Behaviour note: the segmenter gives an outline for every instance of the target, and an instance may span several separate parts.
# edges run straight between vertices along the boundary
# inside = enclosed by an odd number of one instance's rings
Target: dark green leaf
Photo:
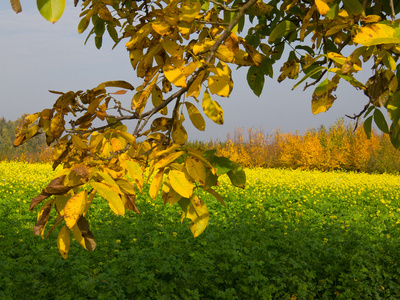
[[[388,125],[383,114],[379,109],[375,109],[374,114],[374,119],[377,126],[381,131],[385,133],[389,133],[389,130]]]
[[[253,91],[255,95],[260,96],[263,89],[264,83],[264,75],[261,69],[257,67],[251,66],[248,71],[247,75],[247,79],[249,86]]]
[[[368,139],[372,138],[371,137],[372,123],[372,119],[373,117],[371,116],[369,117],[365,120],[363,125],[365,133],[366,133]]]
[[[233,162],[232,163],[232,168],[227,174],[230,179],[232,184],[236,186],[244,189],[245,187],[246,179],[246,175],[241,165],[237,163]]]

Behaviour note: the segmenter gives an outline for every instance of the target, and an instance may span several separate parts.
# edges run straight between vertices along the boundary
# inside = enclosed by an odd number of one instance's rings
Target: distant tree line
[[[0,118],[0,160],[15,160],[17,159],[30,162],[44,162],[48,161],[51,150],[47,147],[44,136],[40,135],[28,141],[22,145],[18,147],[13,146],[15,128],[16,128],[20,120],[26,116],[20,116],[22,117],[14,121],[7,120],[3,117]]]
[[[310,129],[303,133],[296,132],[283,133],[278,130],[271,134],[265,132],[261,129],[237,129],[233,134],[228,136],[226,141],[192,142],[192,146],[217,149],[217,154],[229,158],[245,167],[278,168],[331,171],[337,170],[372,173],[385,173],[400,174],[400,152],[391,145],[389,136],[372,130],[370,139],[368,140],[361,123],[354,131],[354,124],[346,122],[343,118],[338,120],[328,128],[322,126],[317,129]]]

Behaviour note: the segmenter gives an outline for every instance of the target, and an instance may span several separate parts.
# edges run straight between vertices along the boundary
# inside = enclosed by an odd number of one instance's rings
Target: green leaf
[[[232,163],[232,168],[227,174],[230,179],[232,184],[243,189],[245,188],[246,179],[246,175],[241,165],[237,163],[233,162]]]
[[[88,18],[85,17],[81,19],[78,25],[78,33],[80,34],[84,32],[87,28],[90,22]]]
[[[333,3],[333,4],[330,8],[330,9],[326,15],[326,17],[332,20],[336,18],[338,15],[339,11],[339,7],[338,3]]]
[[[115,27],[108,25],[107,24],[107,29],[108,33],[115,43],[119,42],[118,35],[117,31],[116,31]]]
[[[327,68],[323,67],[317,67],[315,68],[311,71],[312,72],[307,73],[304,77],[293,86],[292,89],[293,90],[303,82],[307,79],[315,74],[317,74],[319,72],[324,70],[325,69]]]
[[[298,28],[297,27],[293,22],[286,20],[284,20],[284,21],[278,24],[272,31],[269,37],[268,42],[271,43],[278,39],[282,38],[284,36],[292,31],[296,30]]]
[[[400,147],[400,127],[398,122],[394,122],[391,124],[390,131],[390,139],[393,146],[397,149]]]
[[[344,7],[348,14],[351,15],[359,15],[363,13],[364,12],[364,8],[362,4],[361,4],[359,0],[343,0]]]
[[[102,39],[101,35],[99,38],[99,36],[95,36],[95,45],[97,49],[100,49],[102,46]]]
[[[253,91],[255,95],[260,96],[263,89],[264,83],[264,74],[262,71],[262,69],[254,66],[251,66],[248,71],[247,76],[247,81],[249,86]]]
[[[391,120],[396,122],[397,121],[400,119],[400,92],[396,92],[393,96],[389,101],[387,107],[388,112]]]
[[[52,23],[54,23],[58,21],[61,17],[64,11],[66,1],[64,0],[37,0],[37,6],[40,13],[44,18]]]
[[[216,173],[218,176],[226,173],[232,170],[233,166],[232,161],[225,157],[221,157],[215,156],[214,158],[213,156],[212,163],[213,163],[215,168],[217,171]]]
[[[389,132],[388,124],[387,123],[383,114],[380,109],[375,109],[374,114],[374,119],[377,126],[381,131],[388,134]]]
[[[363,125],[365,133],[366,133],[367,137],[367,139],[370,139],[371,137],[372,124],[372,120],[373,116],[368,117],[366,120],[365,120]]]

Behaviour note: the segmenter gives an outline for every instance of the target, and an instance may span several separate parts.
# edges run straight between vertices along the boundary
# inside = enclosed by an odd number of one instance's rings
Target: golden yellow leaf
[[[322,15],[326,15],[330,9],[330,8],[327,3],[330,0],[315,0],[315,4],[319,13]]]
[[[172,56],[176,57],[181,59],[183,55],[184,51],[183,47],[177,44],[176,41],[168,39],[164,39],[162,42],[162,46],[166,52]]]
[[[171,33],[171,29],[170,25],[166,22],[162,20],[158,19],[155,20],[155,21],[151,23],[152,25],[153,30],[157,32],[159,34],[163,36],[163,35],[167,35]]]
[[[106,184],[98,182],[91,182],[92,187],[104,198],[107,200],[110,207],[112,211],[116,214],[120,215],[124,215],[125,213],[125,209],[124,204],[118,193],[109,186]]]
[[[152,91],[152,95],[151,93],[152,99],[152,103],[155,108],[163,103],[163,94],[161,89],[156,85]],[[159,112],[163,115],[167,115],[168,114],[168,110],[166,105],[165,107],[160,110]]]
[[[136,48],[141,48],[141,43],[144,39],[148,37],[148,36],[152,30],[152,25],[151,23],[147,23],[141,27],[131,38],[129,42],[126,43],[126,47],[128,50],[132,50]]]
[[[164,167],[171,163],[181,156],[181,155],[185,153],[185,151],[176,151],[178,152],[174,152],[163,158],[158,161],[153,167],[154,170],[156,170]]]
[[[177,67],[176,65],[172,65],[172,59],[168,59],[163,67],[163,71],[166,78],[173,84],[178,87],[186,87],[186,77],[183,73],[183,68]],[[183,64],[185,63],[182,60]]]
[[[196,70],[198,66],[200,66],[202,65],[196,62],[190,62],[183,70],[183,74],[187,77],[188,77],[193,74]]]
[[[131,64],[134,70],[135,68],[136,70],[137,65],[141,59],[142,59],[144,55],[143,54],[143,49],[141,48],[137,48],[139,49],[136,49],[129,51],[129,53]]]
[[[185,144],[188,136],[186,131],[184,127],[183,126],[181,121],[177,121],[175,122],[174,122],[171,134],[172,140],[173,138],[174,143],[181,145]]]
[[[147,103],[147,101],[153,90],[154,89],[158,79],[159,73],[153,78],[153,79],[149,85],[145,88],[145,90],[136,94],[132,102],[135,108],[137,113],[140,115],[143,111]]]
[[[183,0],[181,3],[180,13],[179,16],[179,20],[188,23],[192,22],[198,15],[201,9],[201,3],[200,1],[192,0]]]
[[[74,147],[75,147],[81,151],[87,150],[88,149],[88,145],[81,139],[77,136],[76,135],[72,135],[71,137],[71,141],[72,141]]]
[[[203,110],[207,117],[209,118],[217,124],[222,124],[224,123],[223,116],[223,111],[221,107],[218,103],[218,102],[211,100],[210,93],[206,90],[203,95],[203,100],[202,104]]]
[[[176,170],[171,170],[168,175],[170,182],[171,187],[179,194],[183,197],[187,198],[191,197],[191,196],[193,192],[193,183],[188,180],[184,172]]]
[[[189,102],[185,102],[186,107],[188,112],[189,117],[193,124],[198,130],[203,131],[205,130],[205,125],[206,127],[205,121],[203,117],[200,113],[198,109],[191,103]]]
[[[66,204],[64,208],[64,217],[66,225],[71,229],[74,227],[77,221],[83,214],[83,212],[85,208],[87,197],[87,192],[86,190],[78,193],[71,197]]]
[[[132,183],[125,179],[117,179],[116,182],[121,190],[125,195],[135,195],[136,193],[134,186]]]
[[[235,52],[231,50],[231,49],[224,45],[220,45],[217,50],[215,54],[216,57],[220,60],[224,62],[231,63],[234,61],[235,53]]]
[[[163,170],[159,170],[159,171],[155,176],[150,186],[149,193],[151,198],[154,200],[157,196],[159,192],[160,188],[162,184],[163,176],[164,173]]]
[[[190,199],[192,205],[189,209],[189,211],[187,215],[193,222],[190,226],[190,230],[191,230],[194,237],[198,236],[204,231],[208,224],[209,218],[209,213],[208,209],[203,200],[199,199],[196,195],[193,195]]]
[[[168,182],[165,182],[162,189],[163,193],[162,195],[163,201],[164,204],[168,203],[171,205],[172,205],[178,202],[182,199],[182,196],[177,193],[170,185]]]
[[[57,241],[57,246],[60,253],[64,260],[68,258],[68,256],[70,245],[70,236],[68,228],[65,224],[60,230],[58,234]]]
[[[138,188],[139,188],[140,192],[142,192],[144,179],[143,171],[142,170],[138,163],[137,163],[133,161],[125,160],[122,164],[128,171],[135,183]]]
[[[212,94],[216,94],[222,97],[229,97],[229,96],[231,92],[231,81],[230,77],[226,76],[220,77],[222,76],[215,75],[208,77],[208,81],[209,89]]]
[[[201,71],[197,76],[196,78],[190,86],[187,92],[187,97],[191,97],[189,96],[196,98],[199,96],[201,89],[201,85],[204,79],[205,73],[205,71]]]
[[[194,157],[188,157],[186,160],[186,169],[189,175],[194,181],[198,182],[202,185],[204,185],[206,180],[206,169],[204,165],[198,158]]]
[[[371,46],[381,44],[396,44],[400,43],[400,38],[395,35],[395,30],[391,26],[384,24],[371,24],[373,25],[368,25],[362,28],[356,35],[353,39],[353,43],[361,44],[364,46]]]
[[[263,58],[261,54],[253,47],[242,39],[243,40],[240,40],[241,43],[245,48],[250,57],[249,57],[254,65],[256,66],[260,66]]]

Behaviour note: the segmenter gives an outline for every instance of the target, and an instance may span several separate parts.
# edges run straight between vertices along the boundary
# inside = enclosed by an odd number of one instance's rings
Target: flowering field
[[[225,198],[226,208],[205,194],[203,198],[211,213],[209,226],[202,235],[194,240],[188,227],[180,224],[180,210],[178,206],[163,206],[161,198],[154,201],[142,195],[136,202],[142,214],[129,213],[123,217],[113,215],[104,200],[96,198],[87,216],[98,245],[93,253],[85,251],[76,242],[72,244],[68,260],[63,260],[57,250],[55,231],[46,241],[31,234],[37,215],[28,211],[30,199],[40,192],[53,174],[50,165],[0,162],[0,299],[293,299],[400,299],[400,210],[399,199],[400,181],[398,176],[347,173],[267,169],[247,169],[248,184],[245,190],[233,188],[224,181],[220,182],[219,191]]]

